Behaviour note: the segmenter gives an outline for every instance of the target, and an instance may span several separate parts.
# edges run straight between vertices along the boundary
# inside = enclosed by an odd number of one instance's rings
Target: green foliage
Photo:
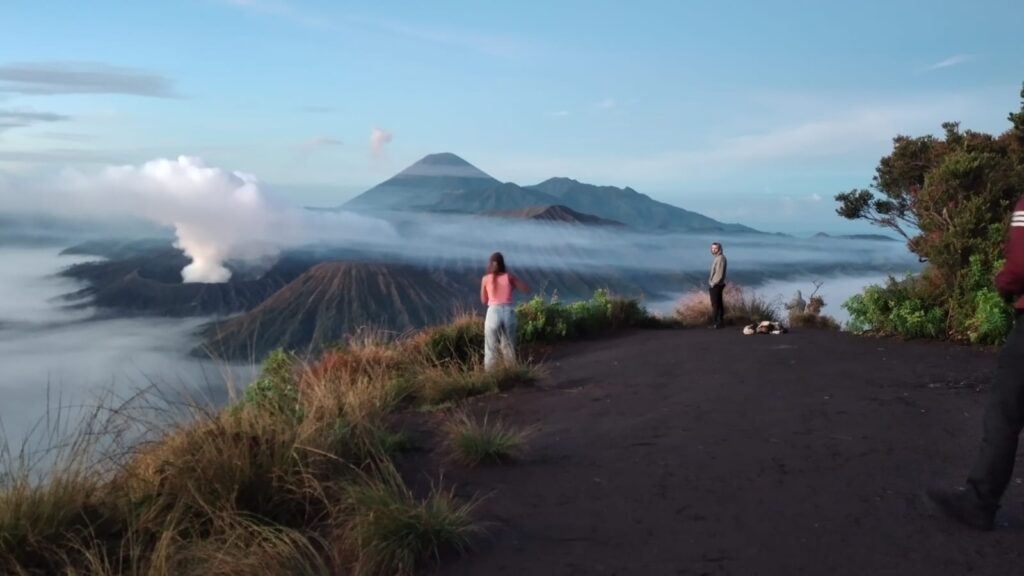
[[[647,312],[636,300],[611,297],[607,290],[598,290],[591,299],[566,305],[555,299],[546,302],[540,295],[517,307],[518,340],[525,343],[542,342],[551,342],[569,338],[590,336],[606,330],[650,324],[653,320]]]
[[[937,338],[942,336],[945,329],[947,311],[936,306],[921,296],[921,281],[909,276],[900,281],[890,276],[885,286],[872,285],[866,288],[863,293],[854,296],[841,306],[851,314],[847,327],[852,331],[857,332],[871,331],[880,334],[901,336],[907,338]]]
[[[975,305],[974,314],[968,323],[968,332],[971,343],[988,344],[997,344],[1003,342],[1013,325],[1013,317],[1009,307],[994,289],[987,288],[975,294]]]
[[[924,301],[917,299],[911,299],[896,303],[891,314],[892,329],[895,333],[908,338],[939,338],[944,336],[946,318],[943,310],[929,306]]]
[[[296,419],[301,419],[301,410],[299,406],[298,388],[296,372],[297,358],[291,353],[278,348],[270,354],[263,362],[259,378],[250,384],[245,393],[243,405],[290,416]]]
[[[852,325],[912,337],[946,337],[978,343],[997,343],[1004,339],[1011,323],[1010,312],[991,287],[1006,236],[1010,210],[1024,190],[1024,90],[1021,111],[1008,115],[1013,127],[998,136],[961,129],[958,123],[945,123],[943,138],[896,136],[891,154],[880,160],[871,190],[855,190],[837,195],[839,215],[849,219],[861,219],[896,231],[908,239],[908,248],[929,265],[912,295],[893,286],[869,291],[849,303],[856,312]]]

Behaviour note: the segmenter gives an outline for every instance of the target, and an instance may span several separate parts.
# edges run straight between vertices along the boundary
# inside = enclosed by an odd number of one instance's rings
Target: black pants
[[[715,326],[724,326],[724,321],[725,311],[723,299],[724,284],[718,284],[709,288],[710,299],[712,311],[712,321]]]
[[[1024,425],[1024,315],[1018,312],[1013,329],[999,355],[997,369],[989,396],[984,419],[982,445],[968,479],[968,485],[973,489],[981,504],[993,508],[997,506],[1012,476],[1020,434]]]

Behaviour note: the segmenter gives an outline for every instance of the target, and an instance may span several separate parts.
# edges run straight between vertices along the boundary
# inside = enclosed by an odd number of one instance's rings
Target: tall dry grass
[[[162,398],[155,388],[132,398],[130,404],[106,403],[50,444],[39,459],[25,451],[0,450],[0,574],[50,575],[293,574],[407,574],[436,559],[442,550],[464,551],[476,529],[472,517],[474,502],[458,502],[450,490],[439,487],[426,495],[413,495],[392,466],[388,456],[401,444],[401,435],[389,428],[392,414],[408,406],[445,404],[506,388],[536,376],[531,366],[512,365],[490,372],[481,368],[483,322],[467,316],[448,326],[434,328],[394,342],[366,335],[309,361],[282,352],[266,362],[259,378],[231,405],[222,410],[188,397]]]
[[[744,325],[764,321],[779,321],[781,302],[767,299],[752,291],[735,284],[727,284],[723,294],[725,310],[725,320],[727,324]],[[695,290],[682,296],[675,306],[674,313],[675,319],[684,326],[693,327],[709,325],[711,321],[711,307],[709,293],[705,290]]]

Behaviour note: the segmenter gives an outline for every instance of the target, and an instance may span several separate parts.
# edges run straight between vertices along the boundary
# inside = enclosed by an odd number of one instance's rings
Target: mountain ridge
[[[758,230],[738,223],[724,223],[699,213],[656,200],[630,187],[621,188],[588,184],[568,177],[553,177],[533,185],[523,186],[510,182],[501,182],[455,154],[445,152],[425,156],[397,174],[334,209],[348,209],[358,211],[400,211],[481,214],[502,211],[519,211],[538,206],[562,205],[577,212],[621,223],[641,231],[706,232],[764,234]]]

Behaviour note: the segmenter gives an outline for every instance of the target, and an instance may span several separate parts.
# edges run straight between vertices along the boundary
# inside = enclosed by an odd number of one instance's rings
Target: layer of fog
[[[144,222],[173,237],[176,245],[193,261],[181,271],[184,282],[222,282],[230,279],[229,262],[249,263],[264,268],[283,252],[314,244],[371,259],[440,265],[482,266],[492,251],[503,251],[510,266],[604,272],[670,274],[699,272],[708,266],[708,245],[713,241],[723,242],[732,269],[785,279],[820,272],[855,274],[876,271],[900,273],[915,269],[917,264],[901,243],[843,239],[812,240],[766,235],[652,233],[619,227],[571,225],[505,218],[447,214],[399,213],[370,215],[339,211],[310,211],[291,206],[252,175],[207,165],[199,158],[183,156],[175,159],[156,159],[137,166],[113,166],[91,172],[69,171],[47,182],[21,182],[16,204],[5,202],[7,210],[43,210],[55,215],[103,222],[118,221]]]
[[[368,261],[399,262],[440,267],[468,267],[483,270],[492,251],[502,252],[511,271],[520,268],[549,269],[556,272],[574,271],[601,277],[611,276],[640,281],[655,299],[675,290],[682,292],[697,286],[710,265],[710,244],[715,241],[723,243],[731,277],[745,283],[833,276],[898,276],[920,270],[921,265],[902,242],[840,238],[800,238],[772,235],[643,232],[619,227],[592,226],[470,215],[400,213],[383,216],[395,228],[395,236],[350,242],[341,251],[332,253],[329,242],[323,242],[324,258],[355,258]]]
[[[180,397],[183,393],[214,405],[225,401],[228,380],[242,386],[251,377],[251,367],[202,361],[185,355],[194,344],[194,331],[204,320],[200,318],[181,320],[146,318],[96,319],[90,310],[68,310],[59,297],[77,286],[73,282],[53,275],[62,268],[83,258],[60,256],[55,248],[4,248],[0,250],[0,338],[0,395],[0,418],[4,436],[0,441],[17,450],[24,440],[34,443],[48,441],[40,424],[60,411],[66,417],[87,412],[102,399],[126,398],[143,389],[154,388],[165,398]],[[30,439],[28,431],[36,429]]]

